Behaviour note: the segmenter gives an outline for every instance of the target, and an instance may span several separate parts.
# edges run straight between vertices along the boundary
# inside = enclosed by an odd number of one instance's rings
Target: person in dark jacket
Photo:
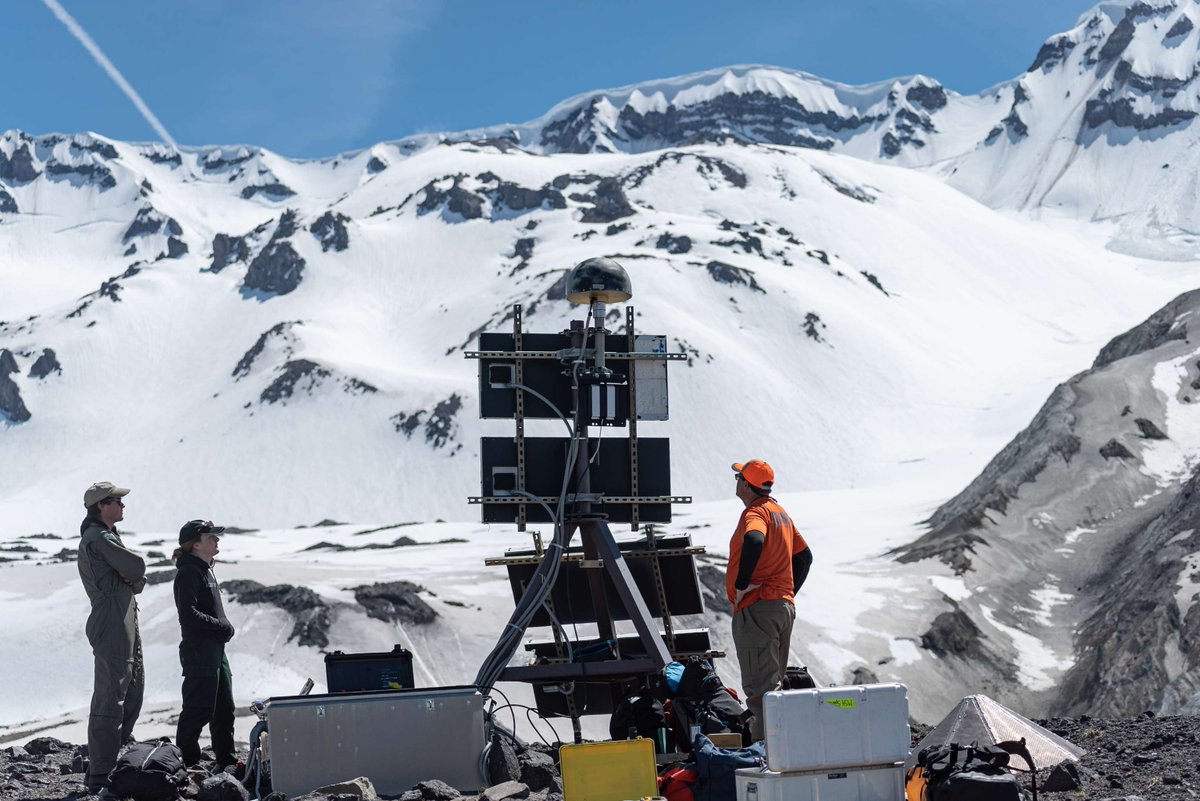
[[[230,667],[224,649],[234,634],[234,628],[226,617],[212,563],[219,551],[219,536],[226,529],[203,520],[190,520],[180,529],[178,548],[172,556],[178,569],[174,582],[174,596],[181,628],[180,657],[183,675],[182,694],[183,705],[177,728],[176,742],[187,764],[194,765],[201,759],[199,736],[204,726],[208,725],[218,769],[237,762],[234,744],[234,705]]]
[[[144,684],[144,667],[135,596],[146,586],[146,565],[142,556],[126,548],[115,525],[123,519],[124,498],[131,490],[115,486],[110,482],[97,482],[85,491],[83,501],[87,514],[81,525],[77,567],[91,606],[85,631],[94,655],[94,686],[88,725],[89,769],[85,784],[90,792],[100,791],[115,764],[121,745],[132,739],[132,731],[142,708]]]

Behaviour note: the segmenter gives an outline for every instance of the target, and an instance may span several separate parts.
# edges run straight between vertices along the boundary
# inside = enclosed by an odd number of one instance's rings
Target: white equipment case
[[[896,763],[830,770],[804,771],[782,773],[763,768],[743,768],[735,772],[737,801],[905,801],[903,781],[904,769],[903,763]]]
[[[830,768],[887,764],[904,761],[909,755],[910,738],[907,689],[902,683],[878,684],[769,692],[764,695],[764,725],[768,769],[775,772],[815,771]]]

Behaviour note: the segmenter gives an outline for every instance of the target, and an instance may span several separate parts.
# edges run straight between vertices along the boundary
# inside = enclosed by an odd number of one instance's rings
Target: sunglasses
[[[121,498],[108,498],[101,501],[100,502],[101,505],[105,505],[116,504],[122,507],[126,506]]]

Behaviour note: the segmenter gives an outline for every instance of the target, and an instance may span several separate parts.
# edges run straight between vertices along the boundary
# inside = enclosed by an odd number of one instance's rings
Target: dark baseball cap
[[[205,534],[210,534],[219,535],[225,531],[225,527],[221,526],[215,526],[212,522],[199,519],[189,521],[182,526],[179,533],[179,543],[183,544],[192,540],[200,537]]]

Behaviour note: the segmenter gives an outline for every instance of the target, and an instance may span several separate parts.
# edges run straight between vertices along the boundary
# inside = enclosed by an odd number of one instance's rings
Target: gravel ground
[[[1141,799],[1145,801],[1170,801],[1200,797],[1200,717],[1157,717],[1147,714],[1133,719],[1081,718],[1041,720],[1036,722],[1087,751],[1081,762],[1068,768],[1038,770],[1039,796],[1051,801],[1111,801]],[[4,801],[82,801],[93,798],[83,788],[83,747],[48,738],[37,738],[24,745],[0,748],[0,798]],[[913,727],[913,744],[928,732],[928,727]],[[192,785],[189,794],[194,797],[198,787]],[[532,794],[531,798],[545,797],[545,792]]]

